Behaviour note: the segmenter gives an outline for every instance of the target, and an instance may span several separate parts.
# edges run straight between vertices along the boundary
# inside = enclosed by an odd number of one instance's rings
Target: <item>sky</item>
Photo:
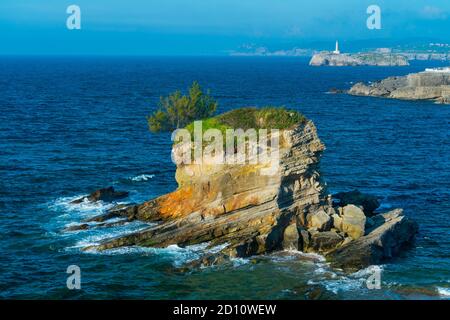
[[[64,0],[0,0],[0,54],[19,54],[23,55],[50,54],[155,55],[226,55],[246,44],[281,49],[296,47],[322,47],[330,42],[332,50],[335,40],[355,45],[391,46],[396,43],[411,43],[419,41],[441,42],[450,43],[450,0],[316,0],[310,1],[294,0]],[[81,11],[81,30],[69,30],[66,26],[66,21],[69,16],[66,12],[67,6],[77,4]],[[366,12],[368,5],[378,5],[381,10],[381,30],[369,30],[365,24],[369,16]]]

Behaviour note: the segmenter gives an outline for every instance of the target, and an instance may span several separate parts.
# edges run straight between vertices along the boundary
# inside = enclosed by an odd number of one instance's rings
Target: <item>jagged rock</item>
[[[369,194],[364,194],[357,190],[354,190],[349,192],[341,192],[334,195],[333,194],[333,198],[339,200],[339,206],[343,207],[349,204],[353,204],[357,206],[363,206],[364,215],[369,216],[373,215],[375,210],[379,208],[380,204],[376,196],[368,195]]]
[[[297,225],[295,223],[291,223],[284,231],[283,239],[283,243],[282,245],[284,250],[298,250],[299,246],[300,235],[299,234]]]
[[[80,198],[73,201],[70,203],[77,204],[82,202],[85,200],[92,202],[100,201],[109,202],[127,197],[129,193],[128,192],[120,191],[115,191],[113,187],[112,186],[110,187],[104,188],[97,190],[93,192],[89,195],[85,197]]]
[[[367,85],[363,83],[357,83],[347,92],[352,95],[367,96],[384,97],[397,99],[416,100],[433,100],[439,103],[450,103],[450,72],[425,72],[427,71],[400,77],[392,77]]]
[[[333,94],[338,94],[345,93],[345,90],[335,88],[331,88],[328,92],[328,93]]]
[[[300,228],[299,233],[299,248],[297,248],[301,251],[306,251],[306,249],[310,244],[310,233],[306,230]]]
[[[125,218],[129,221],[131,221],[137,218],[137,212],[138,206],[136,205],[129,205],[128,207],[118,206],[115,207],[107,211],[106,213],[85,219],[84,222],[102,222],[115,218]]]
[[[331,218],[325,211],[321,210],[317,212],[315,212],[307,216],[308,224],[308,228],[315,228],[319,231],[326,231],[330,229],[332,224],[332,222]]]
[[[331,262],[332,266],[349,270],[364,268],[370,265],[379,264],[399,254],[404,247],[412,242],[418,230],[418,226],[415,222],[403,215],[403,210],[396,209],[387,213],[376,215],[373,219],[376,225],[370,230],[368,230],[368,234],[343,246],[329,254],[327,257]]]
[[[325,232],[316,232],[311,235],[311,240],[309,245],[307,249],[308,252],[314,252],[325,253],[333,250],[345,239],[340,235],[333,231],[327,231]]]
[[[332,213],[333,226],[334,228],[342,231],[343,230],[342,225],[343,220],[341,216],[338,214],[334,213],[333,215]]]
[[[65,231],[74,231],[85,230],[89,228],[89,225],[87,224],[79,224],[77,225],[73,225],[68,227],[63,230]]]
[[[348,234],[351,238],[355,240],[364,235],[365,229],[366,218],[363,211],[358,207],[354,205],[348,205],[342,208],[342,231]]]
[[[344,241],[343,240],[340,244],[340,246],[344,246],[353,241],[354,240],[350,237],[346,237],[345,236]]]

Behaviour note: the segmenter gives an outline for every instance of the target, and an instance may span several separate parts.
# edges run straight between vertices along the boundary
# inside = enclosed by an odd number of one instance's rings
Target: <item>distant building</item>
[[[340,54],[341,53],[339,49],[339,44],[337,40],[336,43],[335,50],[332,52],[335,54]]]

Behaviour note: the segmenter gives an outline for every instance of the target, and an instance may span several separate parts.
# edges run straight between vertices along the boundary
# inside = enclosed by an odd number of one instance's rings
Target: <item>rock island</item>
[[[325,147],[319,138],[314,123],[295,111],[289,111],[282,108],[244,108],[231,111],[213,118],[215,125],[246,129],[277,126],[281,133],[278,171],[272,175],[262,175],[263,165],[248,164],[238,165],[214,165],[178,164],[175,177],[179,187],[172,192],[139,204],[117,207],[104,214],[87,219],[80,225],[80,229],[95,228],[113,218],[122,218],[125,222],[137,219],[157,223],[145,229],[131,234],[105,240],[98,245],[85,248],[85,250],[105,250],[125,246],[165,247],[169,245],[185,246],[204,243],[210,247],[221,248],[214,253],[207,253],[198,261],[196,265],[210,265],[220,263],[234,257],[247,257],[282,250],[295,250],[324,255],[335,267],[352,270],[383,262],[398,254],[412,242],[417,231],[417,224],[397,209],[384,213],[375,212],[380,205],[377,198],[354,191],[330,195],[320,174],[320,160]]]

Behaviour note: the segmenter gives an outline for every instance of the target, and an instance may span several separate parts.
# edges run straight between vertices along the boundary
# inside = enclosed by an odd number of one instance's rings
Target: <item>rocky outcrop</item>
[[[134,245],[162,247],[173,244],[183,246],[206,242],[213,246],[227,244],[226,253],[231,256],[247,256],[282,249],[284,230],[292,223],[306,226],[308,216],[324,209],[327,204],[325,200],[324,187],[319,174],[319,159],[324,147],[317,135],[316,129],[312,122],[308,121],[288,130],[282,131],[282,144],[280,150],[280,164],[275,175],[264,175],[261,171],[267,167],[262,165],[201,165],[191,164],[178,166],[176,176],[180,188],[173,192],[142,204],[110,212],[94,219],[100,221],[119,216],[147,221],[159,221],[158,225],[137,233],[106,241],[94,249],[101,250],[127,245]]]
[[[378,198],[372,195],[364,194],[357,190],[354,190],[349,192],[341,192],[333,195],[333,199],[339,200],[338,201],[337,205],[341,207],[345,207],[346,205],[353,204],[362,207],[365,215],[370,216],[374,215],[374,212],[380,205]]]
[[[408,59],[404,56],[396,54],[392,54],[388,53],[384,54],[380,53],[366,53],[344,54],[338,54],[331,52],[321,52],[314,55],[311,59],[309,64],[312,66],[405,66],[409,65]]]
[[[368,230],[366,235],[339,248],[331,253],[328,257],[331,262],[332,266],[345,269],[352,270],[363,268],[369,265],[378,264],[383,262],[399,254],[403,248],[411,243],[418,230],[418,226],[415,222],[403,215],[402,209],[397,209],[387,213],[376,215],[373,219],[373,226]]]
[[[335,261],[341,261],[344,266],[347,260],[337,260],[334,252],[342,248],[353,248],[353,243],[361,243],[361,239],[375,238],[372,233],[381,234],[377,229],[368,233],[366,217],[361,207],[346,203],[345,197],[340,197],[345,201],[333,205],[333,198],[328,194],[320,175],[320,159],[324,146],[318,136],[313,122],[305,120],[280,131],[279,165],[274,175],[263,174],[266,164],[219,165],[205,164],[179,164],[175,175],[179,188],[173,192],[140,204],[117,207],[102,215],[89,218],[81,224],[79,229],[86,229],[94,222],[103,226],[111,219],[120,217],[124,221],[140,220],[157,223],[138,232],[106,240],[97,245],[85,248],[85,250],[104,250],[124,246],[140,246],[163,247],[170,245],[184,246],[205,243],[210,247],[222,248],[217,252],[205,256],[196,262],[200,264],[215,264],[232,257],[246,257],[285,249],[319,253],[332,256]],[[389,246],[396,247],[413,237],[413,229],[401,230],[405,235],[391,235]],[[387,219],[374,216],[370,221],[372,226]],[[374,262],[378,256],[383,257],[388,255],[374,255],[372,259],[360,258],[364,261]],[[361,255],[356,249],[342,253],[346,256],[352,252]],[[174,153],[184,145],[175,145]],[[380,224],[379,228],[387,228],[386,224]],[[391,249],[390,253],[395,254],[399,251]],[[395,233],[396,228],[392,227],[391,233]],[[391,219],[390,226],[396,221]],[[259,122],[265,120],[258,117]],[[77,230],[75,225],[71,230]]]
[[[450,99],[450,72],[419,72],[421,73],[411,74],[401,77],[390,77],[386,79],[369,84],[359,83],[356,84],[347,92],[352,95],[381,97],[410,100],[432,100],[441,103],[449,103]]]
[[[366,217],[363,211],[358,207],[354,205],[347,205],[339,210],[339,216],[341,221],[340,228],[338,227],[337,229],[342,231],[347,234],[353,239],[355,240],[359,238],[364,235],[365,231]]]
[[[128,197],[128,192],[120,191],[115,191],[113,187],[112,186],[110,187],[104,188],[97,190],[93,192],[89,195],[75,200],[71,202],[74,204],[80,203],[86,200],[92,202],[102,201],[107,202],[111,202]]]

